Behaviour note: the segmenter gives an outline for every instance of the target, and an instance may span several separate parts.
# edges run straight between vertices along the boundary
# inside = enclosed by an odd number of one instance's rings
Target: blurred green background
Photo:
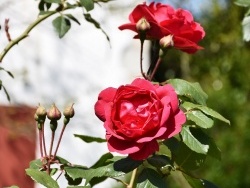
[[[181,77],[192,82],[199,82],[204,90],[209,95],[207,105],[218,112],[231,121],[231,127],[223,123],[218,121],[209,133],[214,139],[222,153],[222,161],[218,161],[208,158],[205,166],[195,173],[200,177],[209,180],[222,188],[245,188],[250,187],[250,145],[249,147],[250,139],[250,74],[249,70],[250,66],[250,42],[243,42],[241,22],[247,10],[234,4],[234,1],[230,0],[225,1],[213,0],[209,6],[196,14],[195,20],[202,24],[206,32],[205,39],[199,44],[205,48],[194,55],[189,55],[172,49],[169,53],[165,63],[161,65],[156,77],[157,81],[162,81],[171,78]],[[170,179],[169,187],[183,187],[175,184],[174,179]]]

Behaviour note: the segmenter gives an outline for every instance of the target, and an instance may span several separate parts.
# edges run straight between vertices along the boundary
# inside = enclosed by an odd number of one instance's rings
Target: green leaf
[[[153,155],[153,156],[147,159],[148,163],[155,167],[160,169],[160,168],[168,166],[172,168],[173,168],[174,164],[173,166],[173,163],[169,157],[164,155]]]
[[[167,186],[165,182],[162,178],[157,172],[152,169],[149,168],[145,168],[139,175],[137,181],[136,188],[167,188]]]
[[[200,83],[191,83],[181,79],[171,79],[166,82],[170,84],[175,88],[176,93],[181,96],[187,97],[188,98],[192,101],[195,101],[200,104],[205,105],[206,105],[207,95],[202,89],[199,84]]]
[[[4,187],[7,188],[20,188],[18,186],[14,185],[9,187]]]
[[[29,168],[32,169],[37,169],[38,170],[42,168],[42,163],[41,159],[37,159],[32,161],[29,163]]]
[[[26,174],[30,176],[34,181],[43,185],[48,188],[59,188],[59,186],[55,180],[45,172],[40,171],[35,169],[26,169]]]
[[[109,159],[113,158],[113,155],[111,153],[107,153],[103,155],[102,155],[100,159],[93,165],[92,164],[91,168],[97,168],[103,166],[104,166],[111,163],[112,162],[108,161]]]
[[[73,179],[66,173],[65,172],[65,177],[68,182],[68,185],[78,185],[82,182],[82,178],[79,178]]]
[[[250,16],[246,16],[246,18],[245,16],[242,22],[243,34],[243,39],[248,42],[249,40],[250,42]],[[250,12],[250,8],[249,11],[247,14],[249,14]]]
[[[204,187],[201,180],[200,179],[194,178],[190,176],[185,174],[184,172],[183,175],[188,182],[191,186],[193,188],[204,188]]]
[[[14,78],[13,74],[9,71],[1,67],[0,66],[0,70],[2,70],[6,72],[10,77]]]
[[[211,138],[210,137],[209,149],[207,154],[212,157],[220,161],[221,159],[221,151],[217,146],[213,139]]]
[[[50,9],[48,8],[50,8],[52,4],[50,3],[44,2],[44,0],[41,0],[38,5],[38,9],[41,11],[46,11]]]
[[[128,173],[132,171],[143,163],[143,161],[134,160],[129,157],[128,157],[121,159],[115,162],[114,163],[114,170],[119,171],[121,171],[125,173]]]
[[[8,101],[10,102],[10,97],[6,88],[1,84],[0,84],[4,91]]]
[[[177,140],[177,139],[173,137],[169,139],[168,139],[163,142],[166,146],[168,146],[171,151],[172,155],[172,158],[179,166],[180,167],[187,170],[187,171],[192,170],[198,169],[200,167],[204,164],[206,157],[206,155],[195,152],[188,147],[182,142]]]
[[[194,110],[186,112],[186,115],[187,119],[193,121],[197,125],[202,128],[211,128],[213,126],[214,122],[211,118],[208,117],[200,111],[196,110]]]
[[[194,109],[198,109],[202,111],[203,113],[207,114],[207,115],[222,121],[226,123],[230,124],[230,121],[225,118],[217,112],[210,108],[206,106],[199,105],[188,102],[184,102],[182,105],[182,107],[183,107],[188,111],[192,111]]]
[[[86,135],[82,135],[74,134],[75,137],[79,138],[85,142],[88,143],[94,142],[101,143],[106,142],[106,139],[95,137],[88,136]]]
[[[88,11],[95,9],[94,8],[94,4],[93,0],[80,0],[80,4]]]
[[[45,2],[50,3],[54,3],[61,4],[63,2],[60,0],[44,0]]]
[[[60,164],[67,165],[71,164],[70,163],[70,162],[63,158],[58,156],[56,156],[56,160],[58,160]]]
[[[88,20],[88,22],[93,24],[96,28],[101,30],[104,35],[105,35],[107,40],[110,41],[109,37],[106,32],[102,29],[100,25],[96,20],[92,18],[90,14],[84,14],[84,17],[87,22]]]
[[[71,14],[65,14],[65,16],[66,16],[70,19],[77,23],[79,25],[81,25],[79,21]]]
[[[69,176],[73,179],[81,178],[86,179],[85,185],[87,185],[90,181],[91,180],[96,177],[116,177],[121,176],[126,174],[123,172],[115,171],[113,165],[113,163],[112,163],[105,166],[93,169],[85,169],[77,167],[69,167],[69,166],[64,168],[64,169]]]
[[[211,182],[204,179],[201,179],[202,185],[203,183],[204,188],[218,188],[216,185]]]
[[[62,16],[58,16],[60,17],[55,18],[52,23],[54,27],[59,35],[59,38],[62,38],[68,31],[71,27],[70,21],[66,18]]]
[[[205,154],[207,154],[209,147],[209,145],[205,145],[201,143],[200,142],[200,141],[195,138],[191,132],[190,133],[189,127],[183,127],[180,134],[181,134],[183,141],[190,149],[198,153]]]
[[[239,6],[247,7],[250,6],[250,1],[248,0],[235,0],[237,1],[233,2]]]

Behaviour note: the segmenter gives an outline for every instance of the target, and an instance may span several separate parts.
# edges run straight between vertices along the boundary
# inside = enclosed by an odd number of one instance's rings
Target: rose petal
[[[147,156],[149,156],[155,152],[159,150],[159,146],[156,140],[153,140],[153,141],[146,143],[144,143],[143,147],[137,152],[130,154],[129,153],[129,157],[130,157],[135,160],[143,160],[147,158],[149,157]]]
[[[155,89],[154,85],[150,82],[144,79],[138,78],[134,80],[131,84],[132,86],[136,86],[141,89],[149,90],[150,91],[155,91]]]
[[[182,128],[182,126],[186,121],[186,117],[184,113],[180,110],[179,110],[177,114],[176,113],[175,117],[170,119],[166,122],[167,130],[168,131],[164,132],[166,133],[157,139],[165,139],[170,138],[178,134],[178,132],[179,134]]]
[[[112,101],[113,101],[115,94],[117,89],[110,87],[106,89],[102,91],[101,91],[98,97],[98,101],[96,103],[94,107],[96,116],[102,121],[105,121],[106,119],[105,110],[106,112],[107,107],[106,105]]]
[[[140,150],[143,146],[143,144],[135,143],[136,142],[131,142],[124,140],[117,139],[116,137],[112,136],[111,136],[107,139],[108,147],[109,151],[113,152],[117,152],[123,154],[127,154],[134,153]]]

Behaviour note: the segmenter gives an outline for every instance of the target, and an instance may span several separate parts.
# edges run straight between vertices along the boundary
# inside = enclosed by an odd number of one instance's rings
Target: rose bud
[[[72,118],[74,115],[75,114],[73,106],[75,104],[73,104],[69,106],[64,109],[63,114],[66,118]]]
[[[45,108],[39,104],[39,105],[35,113],[34,118],[36,121],[44,122],[46,117],[46,115],[47,113]]]
[[[144,18],[141,18],[136,24],[136,29],[139,31],[146,31],[150,29],[150,25],[148,21]]]
[[[56,121],[60,119],[61,117],[61,113],[55,105],[54,103],[48,111],[47,114],[48,119],[52,120],[56,120]]]
[[[159,43],[162,48],[166,48],[174,46],[173,35],[170,35],[166,36],[160,39]]]

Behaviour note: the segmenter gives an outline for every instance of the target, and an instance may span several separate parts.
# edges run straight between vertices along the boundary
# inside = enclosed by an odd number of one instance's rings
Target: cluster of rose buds
[[[55,104],[54,103],[48,111],[44,108],[44,107],[39,104],[39,105],[35,113],[34,118],[36,120],[38,129],[39,131],[39,141],[41,156],[41,160],[45,161],[44,168],[49,174],[50,170],[50,165],[54,163],[55,162],[55,158],[60,144],[64,131],[71,118],[73,117],[75,112],[74,111],[73,104],[70,105],[64,109],[63,114],[64,118],[63,125],[57,145],[53,155],[52,154],[55,132],[57,128],[58,122],[58,120],[60,120],[62,115],[58,108],[57,108]],[[50,121],[50,128],[52,132],[52,135],[50,144],[49,153],[47,153],[45,138],[44,133],[44,125],[47,117]]]

